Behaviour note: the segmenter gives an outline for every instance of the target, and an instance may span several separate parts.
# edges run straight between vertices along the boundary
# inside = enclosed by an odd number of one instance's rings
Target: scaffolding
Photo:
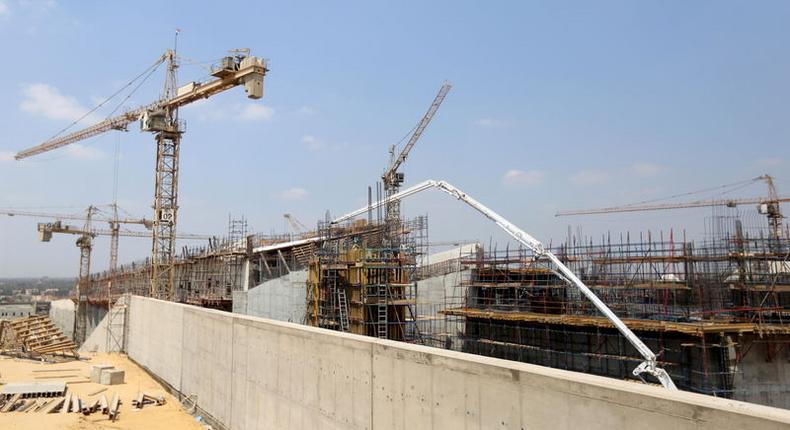
[[[416,302],[417,298],[416,275],[418,257],[425,254],[427,246],[427,217],[422,216],[413,219],[397,222],[396,240],[389,223],[373,223],[363,220],[343,224],[319,223],[318,232],[324,244],[317,251],[308,268],[306,320],[310,325],[381,338],[411,342],[419,342],[420,334],[417,328]]]
[[[228,236],[209,239],[207,244],[202,246],[184,246],[174,262],[175,301],[228,311],[232,310],[232,300],[233,292],[242,290],[245,282],[245,263],[248,257],[248,237],[246,233],[246,221],[230,219]],[[150,292],[150,276],[152,268],[150,258],[119,266],[116,270],[91,274],[90,301],[94,304],[112,304],[125,294],[148,296]],[[102,295],[101,285],[105,285],[112,280],[113,289],[108,296],[106,287]]]
[[[608,234],[595,243],[589,238],[569,237],[566,242],[549,248],[577,275],[653,350],[658,352],[658,361],[681,389],[724,397],[745,398],[749,395],[738,383],[750,354],[760,354],[760,361],[781,360],[790,342],[790,273],[790,239],[774,239],[757,230],[744,229],[738,219],[717,219],[717,230],[696,242],[676,238],[673,232],[632,236],[627,233],[615,238]],[[457,270],[469,273],[457,282],[457,293],[448,297],[437,318],[420,325],[435,346],[559,368],[621,378],[631,378],[630,370],[643,359],[580,292],[570,287],[546,260],[526,249],[490,246],[461,257]],[[765,390],[783,390],[768,380]],[[437,266],[433,271],[448,270]]]

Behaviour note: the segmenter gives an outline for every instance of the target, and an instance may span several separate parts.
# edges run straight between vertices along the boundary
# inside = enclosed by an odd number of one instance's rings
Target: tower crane
[[[98,209],[92,205],[88,208],[85,215],[50,213],[9,209],[0,209],[0,215],[56,219],[55,223],[39,223],[38,228],[40,241],[48,242],[53,232],[62,233],[82,234],[77,243],[81,253],[79,279],[77,286],[78,298],[77,316],[74,324],[83,319],[86,308],[81,302],[87,300],[85,295],[87,290],[83,276],[87,277],[90,273],[90,254],[92,246],[91,237],[84,233],[89,230],[98,234],[105,234],[111,237],[110,256],[110,267],[113,271],[117,264],[118,246],[118,239],[119,235],[128,236],[138,233],[121,231],[120,224],[139,224],[150,230],[153,224],[150,220],[144,219],[117,218],[117,205],[113,205],[113,217],[108,219],[103,218],[97,219],[95,215]],[[65,231],[59,231],[63,219],[85,221],[86,226],[83,230]],[[90,222],[99,220],[109,223],[110,231],[90,230]],[[84,339],[85,328],[75,327],[75,340],[79,345]],[[148,233],[145,237],[150,237],[152,233]]]
[[[178,198],[179,155],[181,138],[184,132],[184,123],[178,118],[178,108],[212,96],[238,86],[244,86],[248,98],[259,99],[263,96],[263,79],[268,70],[265,60],[248,54],[246,50],[234,50],[232,56],[223,57],[218,67],[211,69],[213,78],[205,82],[194,82],[178,87],[176,78],[178,66],[176,51],[168,49],[152,67],[167,63],[164,91],[159,100],[102,121],[84,129],[51,139],[31,148],[18,152],[14,158],[20,160],[96,136],[111,130],[126,130],[130,123],[140,120],[141,130],[153,133],[156,141],[156,153],[152,255],[151,296],[163,299],[171,299],[175,296],[174,285],[174,263]]]
[[[782,237],[782,220],[784,216],[781,211],[780,204],[790,202],[790,196],[778,196],[772,175],[765,174],[744,182],[746,183],[765,182],[768,189],[768,197],[753,198],[701,200],[673,203],[647,204],[642,205],[638,204],[591,209],[562,211],[556,213],[555,217],[568,216],[646,211],[666,210],[705,207],[734,207],[747,204],[757,204],[758,212],[766,216],[768,220],[770,234],[773,239],[778,239]]]
[[[390,197],[398,192],[404,180],[404,174],[398,170],[430,122],[446,96],[452,87],[450,83],[444,83],[427,111],[416,126],[410,138],[399,154],[395,157],[395,145],[390,146],[390,164],[383,174],[382,179],[386,197]],[[385,208],[385,219],[388,225],[397,225],[400,219],[400,200],[394,199],[389,201]]]
[[[86,213],[84,227],[80,228],[64,225],[60,220],[49,223],[39,223],[37,227],[40,241],[47,242],[51,240],[53,233],[79,235],[76,244],[80,251],[80,257],[79,274],[77,286],[77,294],[78,300],[74,331],[74,341],[79,345],[84,342],[86,335],[87,304],[90,285],[90,267],[93,239],[97,236],[111,236],[111,247],[116,249],[111,251],[111,269],[114,263],[113,259],[117,257],[118,236],[151,238],[154,234],[149,231],[134,231],[120,230],[118,220],[111,221],[111,229],[96,229],[92,227],[94,207],[89,207]],[[209,239],[213,236],[180,233],[176,236],[180,239]],[[137,223],[135,219],[130,223]]]

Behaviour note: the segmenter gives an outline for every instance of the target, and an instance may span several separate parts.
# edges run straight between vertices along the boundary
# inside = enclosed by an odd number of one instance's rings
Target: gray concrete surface
[[[233,312],[246,315],[256,316],[284,321],[301,323],[305,320],[306,304],[306,291],[307,269],[292,272],[284,276],[264,282],[246,291],[233,291]]]
[[[70,338],[73,338],[75,312],[75,305],[73,301],[69,299],[65,299],[61,300],[52,301],[49,314],[50,318],[53,322],[64,334]]]
[[[790,429],[790,411],[684,392],[669,392],[663,388],[515,362],[342,333],[290,323],[240,315],[134,296],[129,311],[128,356],[182,393],[197,396],[197,405],[226,428],[233,429],[559,429],[696,429]]]
[[[120,352],[123,341],[123,327],[125,307],[123,303],[125,299],[121,298],[118,303],[114,306],[113,311],[115,318],[113,319],[112,334],[113,340],[108,342],[108,337],[110,334],[108,331],[109,318],[110,313],[105,313],[101,320],[88,332],[88,336],[81,346],[78,352],[81,354],[91,352],[97,352],[101,353],[110,352]]]
[[[49,317],[57,327],[61,329],[66,336],[73,339],[75,312],[75,303],[70,299],[52,301],[49,313]],[[107,312],[107,308],[99,306],[88,305],[87,310],[87,316],[86,333],[91,334],[100,323]]]
[[[743,400],[781,408],[790,409],[790,349],[778,347],[769,355],[769,344],[760,342],[759,338],[755,335],[745,335],[742,341],[747,342],[754,342],[749,350],[741,357],[742,361],[738,364],[733,380],[733,387],[736,398]]]

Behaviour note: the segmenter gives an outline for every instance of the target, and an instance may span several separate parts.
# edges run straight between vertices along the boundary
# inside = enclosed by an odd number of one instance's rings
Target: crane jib
[[[49,140],[39,145],[21,151],[15,155],[15,159],[19,160],[33,156],[102,134],[111,130],[125,130],[129,123],[139,120],[144,113],[168,108],[173,109],[207,98],[234,87],[243,85],[249,98],[256,99],[261,98],[263,93],[262,84],[263,78],[268,70],[263,60],[256,57],[247,57],[241,61],[242,65],[239,69],[225,74],[217,74],[218,78],[204,83],[189,83],[189,91],[184,91],[169,99],[155,102],[107,119],[84,129],[59,137]]]

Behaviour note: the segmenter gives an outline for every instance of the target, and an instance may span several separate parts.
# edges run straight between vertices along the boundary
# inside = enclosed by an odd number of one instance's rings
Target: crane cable
[[[157,71],[159,67],[162,63],[161,62],[151,69],[148,73],[132,90],[111,112],[107,115],[106,119],[111,117],[125,102],[129,100],[134,93],[141,87],[153,73]]]
[[[686,196],[721,190],[720,195],[740,189],[757,181],[756,179],[749,179],[714,187],[707,188],[689,192],[677,194],[671,196],[637,202],[621,206],[624,207],[628,207],[663,201]],[[738,188],[726,191],[722,190],[737,186]]]
[[[59,136],[72,127],[93,113],[127,88],[131,86],[136,81],[146,74],[150,75],[154,71],[164,62],[164,56],[163,56],[148,68],[111,95],[87,112],[51,137],[50,139],[53,139]],[[139,86],[139,85],[133,90],[134,92]],[[119,108],[117,107],[113,112]]]

